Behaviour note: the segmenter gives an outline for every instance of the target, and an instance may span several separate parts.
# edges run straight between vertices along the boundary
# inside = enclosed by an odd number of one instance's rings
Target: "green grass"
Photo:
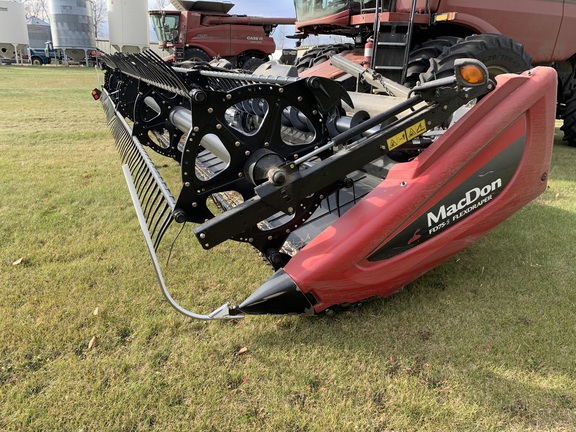
[[[573,263],[576,232],[576,150],[556,140],[548,191],[482,240],[416,281],[395,295],[331,317],[251,317],[238,322],[196,322],[181,316],[162,300],[120,168],[120,162],[99,103],[92,101],[89,91],[99,84],[95,70],[83,68],[0,67],[0,431],[76,430],[93,431],[193,430],[198,431],[388,431],[569,431],[576,425],[576,276]],[[246,245],[228,243],[209,252],[200,250],[189,228],[178,241],[166,275],[179,300],[202,314],[227,301],[240,301],[272,273]]]

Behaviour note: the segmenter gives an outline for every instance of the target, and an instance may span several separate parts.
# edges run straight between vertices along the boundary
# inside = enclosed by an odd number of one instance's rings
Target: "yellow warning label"
[[[392,137],[387,140],[388,151],[390,151],[403,144],[411,140],[420,135],[426,131],[426,124],[425,120],[421,120],[421,121],[409,127],[403,131]]]
[[[420,135],[426,131],[426,125],[425,120],[421,120],[420,122],[412,126],[407,129],[406,130],[407,140],[411,140]]]
[[[397,147],[407,142],[406,133],[407,132],[403,131],[402,132],[392,137],[387,140],[388,150],[392,150]]]

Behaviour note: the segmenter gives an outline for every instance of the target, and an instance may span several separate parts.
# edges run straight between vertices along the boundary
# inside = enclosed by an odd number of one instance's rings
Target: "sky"
[[[295,17],[294,6],[293,0],[233,0],[231,1],[235,6],[231,9],[230,13],[237,14],[241,14],[261,16],[282,17]]]
[[[293,0],[230,0],[229,2],[235,4],[230,13],[236,14],[253,15],[258,16],[291,17],[295,16]],[[151,9],[157,9],[156,5],[160,2],[156,0],[148,0],[148,4]]]

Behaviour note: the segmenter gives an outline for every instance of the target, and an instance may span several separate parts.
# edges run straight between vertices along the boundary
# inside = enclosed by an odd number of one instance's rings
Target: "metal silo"
[[[142,0],[107,0],[108,19],[109,27],[109,36],[111,45],[119,52],[140,52],[149,46],[149,19],[147,11],[147,2]]]
[[[94,24],[89,0],[49,0],[52,40],[54,49],[62,50],[66,58],[78,61],[88,56],[89,52],[96,49]]]
[[[30,48],[45,48],[47,42],[51,41],[52,38],[49,24],[43,21],[36,17],[30,17],[27,21],[27,28]]]
[[[17,63],[22,62],[21,51],[26,48],[29,42],[26,23],[24,4],[6,1],[0,1],[0,56],[9,59],[15,57]]]

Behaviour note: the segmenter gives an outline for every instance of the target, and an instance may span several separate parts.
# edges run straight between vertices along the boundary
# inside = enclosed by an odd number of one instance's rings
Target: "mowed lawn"
[[[100,83],[95,69],[79,67],[1,67],[0,72],[0,431],[470,431],[572,431],[576,424],[576,150],[563,143],[558,128],[548,191],[473,246],[433,270],[388,299],[371,301],[353,310],[327,317],[249,317],[240,321],[200,323],[181,316],[162,299],[122,174],[120,162],[100,104],[91,99],[90,91]],[[246,244],[227,243],[207,252],[200,249],[188,225],[177,241],[165,275],[177,298],[194,311],[205,313],[226,302],[240,302],[273,273]],[[174,164],[167,163],[162,170],[178,173]],[[169,232],[167,243],[177,236]]]

